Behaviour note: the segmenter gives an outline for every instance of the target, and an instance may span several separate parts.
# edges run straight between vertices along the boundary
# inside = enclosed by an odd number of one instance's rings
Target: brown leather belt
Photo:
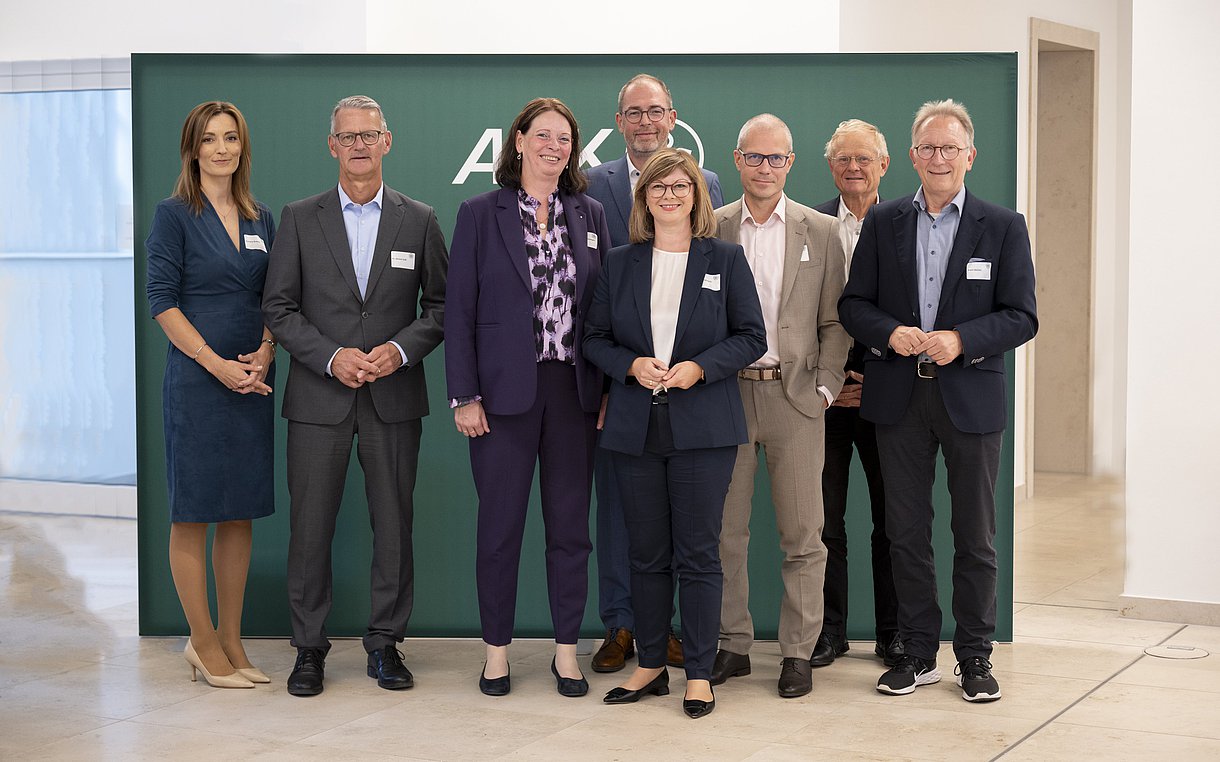
[[[780,380],[782,376],[780,368],[760,368],[750,367],[740,370],[738,373],[739,378],[755,381],[761,381]]]

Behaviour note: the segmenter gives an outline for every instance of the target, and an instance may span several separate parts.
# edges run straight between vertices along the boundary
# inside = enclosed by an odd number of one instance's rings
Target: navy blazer
[[[670,420],[676,449],[710,448],[744,444],[748,437],[736,373],[762,356],[767,348],[764,323],[753,277],[741,246],[712,238],[695,238],[691,243],[677,321],[671,366],[690,359],[702,366],[705,378],[686,390],[674,389],[668,393]],[[584,354],[613,380],[600,446],[636,456],[643,452],[651,410],[651,392],[627,374],[636,357],[654,357],[650,309],[653,248],[651,241],[613,249],[605,262],[585,324]],[[718,289],[710,287],[707,275],[719,275]]]
[[[587,170],[589,185],[587,194],[601,203],[605,210],[611,238],[611,247],[630,244],[629,220],[633,202],[629,175],[628,158],[624,155],[614,161],[606,162]],[[723,206],[722,193],[717,174],[707,169],[701,169],[709,191],[709,196],[713,209]]]
[[[1032,339],[1037,329],[1034,273],[1026,224],[1021,214],[985,201],[967,192],[946,272],[934,330],[957,330],[962,339],[962,356],[938,369],[938,384],[953,426],[966,433],[989,433],[1004,430],[1007,420],[1004,353]],[[916,358],[900,356],[888,347],[890,335],[899,325],[919,325],[916,250],[918,212],[911,195],[875,205],[866,216],[839,307],[840,320],[849,333],[867,347],[861,416],[880,425],[896,423],[906,411],[916,376]],[[991,263],[988,279],[967,279],[967,263]]]
[[[448,398],[481,396],[484,409],[495,416],[525,413],[536,401],[537,374],[533,371],[537,363],[532,286],[516,189],[502,188],[470,198],[460,205],[451,245],[444,334]],[[576,269],[576,296],[574,300],[575,362],[577,386],[582,408],[589,413],[599,411],[603,382],[599,369],[586,361],[580,348],[584,333],[584,321],[605,253],[611,248],[602,205],[583,194],[568,194],[560,193]]]

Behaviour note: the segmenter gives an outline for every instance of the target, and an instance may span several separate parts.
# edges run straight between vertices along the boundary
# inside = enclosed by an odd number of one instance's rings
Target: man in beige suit
[[[778,117],[764,113],[747,121],[740,131],[734,156],[744,190],[743,198],[717,210],[718,238],[742,244],[754,275],[764,315],[768,347],[765,355],[738,374],[750,441],[740,447],[725,506],[720,544],[724,578],[720,644],[710,681],[715,685],[751,672],[749,653],[753,643],[753,625],[749,609],[747,559],[751,508],[758,451],[765,448],[783,560],[781,571],[784,589],[778,626],[782,659],[778,687],[779,696],[792,699],[812,691],[810,656],[822,627],[826,549],[822,541],[823,514],[821,480],[824,451],[824,413],[842,387],[850,339],[838,321],[837,302],[844,285],[844,252],[835,219],[789,200],[783,192],[786,177],[795,160],[790,130]]]

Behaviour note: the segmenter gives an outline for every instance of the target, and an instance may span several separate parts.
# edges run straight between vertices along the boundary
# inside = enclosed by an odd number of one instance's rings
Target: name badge
[[[810,261],[810,257],[807,246],[803,246],[800,258],[800,262],[806,262]]]
[[[415,270],[416,252],[397,251],[391,250],[391,266],[400,269],[406,269]]]
[[[266,253],[267,249],[264,241],[257,235],[247,234],[243,236],[245,247],[250,250],[258,250]]]
[[[721,283],[721,274],[705,274],[702,285],[702,288],[713,291],[720,291]]]
[[[972,261],[967,263],[966,270],[966,276],[967,280],[991,280],[991,267],[992,263],[988,261]]]
[[[594,249],[598,247],[598,234],[591,232],[587,232],[587,244],[588,248],[594,248]]]

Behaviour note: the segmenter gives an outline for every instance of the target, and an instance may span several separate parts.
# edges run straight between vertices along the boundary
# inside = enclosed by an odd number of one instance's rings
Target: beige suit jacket
[[[797,410],[809,417],[822,416],[826,400],[817,387],[824,386],[837,397],[844,381],[844,366],[852,341],[838,320],[837,303],[844,286],[845,256],[837,229],[838,220],[789,199],[786,204],[785,221],[786,245],[778,326],[779,353],[783,387],[786,397]],[[715,211],[719,239],[739,244],[743,201],[739,199]]]

